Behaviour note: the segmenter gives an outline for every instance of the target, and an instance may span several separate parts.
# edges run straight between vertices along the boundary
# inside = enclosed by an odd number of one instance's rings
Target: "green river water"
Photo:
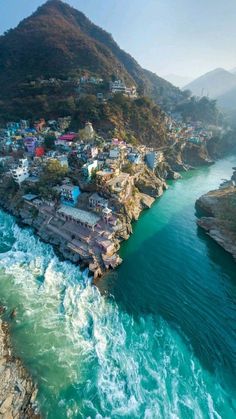
[[[236,267],[233,258],[196,227],[195,201],[200,195],[218,186],[223,178],[229,178],[236,163],[236,157],[228,157],[207,168],[203,168],[184,174],[183,179],[170,183],[168,191],[149,210],[144,212],[134,227],[134,233],[128,242],[123,243],[120,254],[124,261],[120,268],[106,276],[99,284],[99,288],[92,286],[86,274],[70,263],[59,261],[51,247],[41,242],[30,230],[17,227],[14,218],[0,211],[0,300],[10,309],[17,307],[17,318],[11,324],[12,336],[16,354],[22,358],[39,387],[38,400],[43,417],[50,419],[79,418],[140,418],[189,419],[193,418],[230,419],[236,417]]]

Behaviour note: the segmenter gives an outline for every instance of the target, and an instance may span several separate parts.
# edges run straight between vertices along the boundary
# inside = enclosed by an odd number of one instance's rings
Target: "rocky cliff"
[[[186,171],[192,168],[195,168],[201,166],[208,165],[214,163],[205,145],[193,144],[189,142],[177,142],[175,145],[166,149],[165,154],[166,163],[170,166],[166,168],[167,170],[168,178],[177,178],[173,172]]]
[[[208,152],[214,159],[221,158],[225,155],[235,153],[236,151],[236,130],[234,129],[233,129],[226,132],[213,137],[207,142],[207,148]]]
[[[206,231],[210,237],[211,237],[228,252],[231,253],[236,261],[236,187],[232,185],[227,187],[221,188],[217,190],[211,191],[199,198],[196,202],[196,207],[201,217],[197,222],[198,225]],[[236,177],[236,172],[234,172],[232,179]]]
[[[20,360],[13,355],[10,341],[8,324],[0,319],[0,368],[1,372],[0,389],[0,418],[5,419],[40,419],[39,412],[38,414],[35,401],[37,393],[37,389],[36,388]]]

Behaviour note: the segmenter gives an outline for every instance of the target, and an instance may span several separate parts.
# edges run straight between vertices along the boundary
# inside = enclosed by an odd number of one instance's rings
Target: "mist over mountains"
[[[193,94],[200,97],[205,96],[213,99],[217,99],[219,106],[226,109],[236,109],[236,69],[229,71],[222,68],[218,68],[205,74],[186,85],[184,89],[190,90]]]

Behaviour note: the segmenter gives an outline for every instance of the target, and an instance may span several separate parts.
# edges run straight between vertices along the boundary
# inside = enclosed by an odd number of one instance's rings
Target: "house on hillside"
[[[24,145],[26,149],[29,154],[34,155],[35,153],[36,146],[37,142],[37,138],[35,137],[27,137],[25,138],[24,139]]]
[[[80,197],[81,192],[79,187],[74,185],[67,185],[65,184],[60,187],[60,191],[61,203],[68,206],[75,207],[78,201],[79,195]]]
[[[111,94],[115,94],[120,93],[127,96],[131,98],[133,98],[137,97],[137,91],[135,86],[129,87],[127,87],[125,83],[121,80],[114,80],[116,81],[111,81],[109,85]]]
[[[102,212],[103,210],[104,209],[108,207],[108,200],[102,197],[97,193],[95,193],[91,195],[89,199],[89,205],[91,209],[92,207],[95,211],[99,212]]]
[[[28,162],[28,160],[26,159],[20,159],[18,167],[11,170],[12,178],[13,176],[14,181],[20,184],[24,181],[29,177]]]
[[[156,151],[152,151],[148,153],[147,153],[145,158],[146,162],[147,165],[150,170],[154,171],[157,166],[157,164],[161,162],[163,158],[163,153],[161,152]]]
[[[88,180],[90,179],[92,174],[98,167],[98,161],[96,160],[92,160],[90,161],[89,161],[83,165],[82,170],[84,177]]]
[[[138,153],[132,153],[132,152],[128,154],[127,159],[128,159],[130,163],[136,164],[140,164],[142,162],[142,158],[140,154]]]

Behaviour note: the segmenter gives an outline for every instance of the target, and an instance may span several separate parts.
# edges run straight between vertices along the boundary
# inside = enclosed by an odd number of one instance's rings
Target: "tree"
[[[65,166],[60,164],[60,162],[56,160],[50,160],[45,167],[43,172],[40,178],[40,186],[47,187],[51,187],[56,185],[62,181],[68,170],[69,169]]]
[[[46,151],[50,150],[54,150],[55,148],[55,139],[56,139],[54,134],[50,134],[46,136],[44,140],[44,144]]]

